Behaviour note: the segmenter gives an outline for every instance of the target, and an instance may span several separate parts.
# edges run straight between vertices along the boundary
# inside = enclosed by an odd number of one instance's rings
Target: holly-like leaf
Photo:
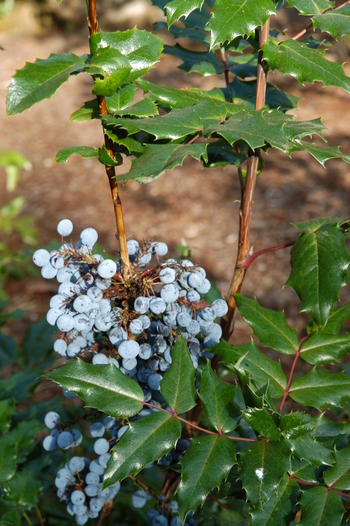
[[[317,15],[312,18],[312,21],[315,28],[319,28],[321,31],[329,33],[331,36],[337,40],[340,36],[350,33],[350,5],[345,5],[339,9],[327,12],[321,15]]]
[[[103,145],[99,150],[99,155],[98,157],[100,162],[104,165],[109,167],[112,166],[116,166],[122,164],[122,157],[118,154],[117,154],[112,157],[106,147]]]
[[[319,440],[335,440],[340,437],[344,437],[344,435],[350,435],[350,423],[344,422],[337,422],[331,421],[325,418],[322,413],[317,419],[317,425],[316,429],[312,432],[312,436]]]
[[[297,456],[302,460],[306,460],[310,463],[318,467],[322,464],[326,465],[330,465],[334,464],[333,452],[331,451],[315,440],[311,438],[309,434],[306,434],[295,439],[290,439],[289,442],[292,446],[293,454]]]
[[[207,161],[207,157],[206,150],[207,144],[203,143],[186,145],[172,144],[165,144],[157,145],[149,144],[145,146],[144,153],[133,162],[129,173],[118,176],[117,179],[121,181],[136,180],[143,183],[147,183],[161,175],[166,171],[171,170],[177,166],[182,166],[184,160],[188,155],[199,161],[201,158]]]
[[[243,370],[258,382],[269,385],[269,391],[271,396],[277,398],[282,397],[285,391],[287,384],[287,380],[279,361],[275,361],[268,358],[257,348],[253,340],[247,344],[233,346],[223,340],[210,350],[219,356],[223,362],[235,366],[237,361],[240,360],[239,364],[239,368]]]
[[[318,468],[304,460],[302,461],[296,457],[292,457],[292,469],[290,474],[295,476],[295,477],[304,481],[311,482],[318,485],[320,481],[318,477],[319,472]]]
[[[265,437],[270,441],[277,441],[281,438],[281,433],[276,424],[271,414],[264,408],[249,408],[242,412],[244,417],[245,421],[250,424],[253,429],[258,432],[261,436]]]
[[[335,374],[331,374],[321,371],[315,367],[309,373],[293,382],[290,388],[289,394],[293,400],[302,405],[307,406],[314,407],[319,410],[334,407],[341,405],[350,398],[350,378],[341,373]]]
[[[210,46],[210,33],[197,28],[189,27],[181,27],[177,25],[172,25],[169,29],[167,23],[161,22],[157,22],[154,26],[154,31],[161,30],[166,30],[173,35],[175,39],[186,38],[194,42],[202,44],[204,47],[209,48]]]
[[[249,299],[239,294],[235,294],[235,298],[238,310],[247,323],[251,326],[255,335],[259,338],[260,342],[267,346],[272,348],[284,354],[295,354],[299,344],[298,338],[296,330],[290,327],[286,321],[284,312],[278,312],[261,307],[258,303],[256,299]]]
[[[350,350],[350,335],[344,334],[329,334],[322,331],[317,331],[306,341],[301,345],[301,357],[306,361],[314,365],[317,365],[339,361],[341,357],[347,354]]]
[[[319,14],[328,9],[334,6],[334,2],[327,0],[288,0],[288,4],[290,7],[294,7],[303,15],[314,15]]]
[[[26,369],[15,373],[7,379],[1,379],[0,386],[0,399],[11,398],[15,398],[16,401],[22,401],[27,398],[31,396],[38,383],[38,377],[41,373],[36,369],[28,367]]]
[[[329,526],[340,526],[343,514],[344,514],[345,510],[342,503],[341,497],[333,491],[330,491],[325,487],[320,486],[309,489],[303,491],[302,497],[299,502],[301,509],[301,520],[300,524],[304,526],[316,526],[320,525]]]
[[[291,273],[286,285],[294,288],[301,300],[301,312],[307,312],[320,327],[325,325],[334,304],[338,299],[340,288],[345,285],[345,278],[350,259],[345,247],[345,235],[340,231],[341,222],[339,218],[338,222],[326,221],[312,224],[304,223],[294,224],[297,228],[305,230],[293,245],[291,253]]]
[[[17,71],[12,80],[8,90],[6,105],[7,113],[9,115],[21,113],[43,99],[50,98],[64,82],[68,80],[69,76],[74,73],[78,73],[82,71],[85,64],[86,56],[80,57],[72,54],[51,54],[48,59],[37,59],[35,63],[26,63],[25,67]]]
[[[179,420],[166,413],[161,412],[157,412],[134,422],[130,422],[128,430],[123,434],[119,441],[113,449],[112,454],[108,462],[106,471],[104,475],[104,487],[107,487],[125,478],[130,474],[136,474],[140,471],[148,464],[160,459],[165,454],[174,447],[181,434],[181,425]]]
[[[140,79],[136,81],[137,86],[141,88],[145,94],[146,93],[150,92],[159,105],[164,105],[173,108],[180,109],[192,106],[204,99],[201,90],[195,89],[183,89],[169,88],[171,87],[157,85],[143,79]]]
[[[173,0],[168,3],[165,7],[167,14],[167,22],[169,27],[177,20],[183,17],[187,18],[190,14],[190,13],[196,9],[201,9],[203,4],[204,0],[188,0],[184,2],[183,0]]]
[[[95,83],[92,91],[94,94],[104,96],[112,96],[120,86],[126,83],[132,68],[131,65],[125,56],[116,49],[112,47],[99,47],[92,56],[89,64],[86,69],[94,78]]]
[[[328,469],[322,474],[327,485],[328,486],[332,486],[332,488],[340,490],[350,490],[350,448],[348,445],[347,447],[338,451],[336,448],[334,452],[335,462],[335,466]]]
[[[130,155],[138,156],[145,152],[145,147],[141,143],[136,140],[129,137],[120,137],[116,134],[105,128],[105,134],[112,140],[114,144],[119,145],[121,148],[120,153],[127,153],[121,150],[124,147]]]
[[[208,143],[207,148],[208,162],[203,165],[208,168],[225,167],[231,165],[240,166],[246,159],[246,155],[239,154],[235,151],[234,147],[230,146],[226,141],[222,140],[218,140],[212,143]]]
[[[15,501],[18,506],[22,506],[28,509],[33,508],[37,503],[39,498],[41,487],[41,482],[35,478],[27,471],[23,470],[15,475],[10,482],[9,487],[8,499]]]
[[[181,481],[177,490],[179,501],[179,513],[180,517],[183,522],[188,512],[196,509],[199,505],[203,505],[209,492],[215,488],[219,488],[223,480],[226,480],[233,465],[236,464],[235,451],[233,442],[225,436],[208,435],[202,437],[193,439],[181,463],[182,467],[182,472]]]
[[[160,391],[165,401],[177,414],[181,414],[189,410],[196,405],[195,396],[196,392],[194,382],[195,370],[184,338],[180,336],[172,350],[172,363],[170,369],[164,376],[160,383]]]
[[[15,401],[14,399],[11,399],[7,400],[1,400],[0,403],[0,432],[2,433],[8,431],[10,427],[11,423],[11,419],[15,409]]]
[[[333,334],[337,334],[340,330],[344,322],[350,319],[350,302],[343,305],[335,307],[330,314],[326,325],[322,331],[326,332]]]
[[[123,110],[130,106],[134,99],[136,91],[136,87],[133,82],[117,89],[117,90],[111,97],[105,97],[106,106],[109,113],[113,114],[117,111]],[[73,122],[82,122],[88,120],[101,118],[97,98],[85,102],[81,108],[72,113],[69,119]]]
[[[205,77],[217,74],[220,74],[224,72],[224,67],[222,62],[215,56],[214,52],[206,51],[205,52],[199,51],[192,51],[185,48],[178,44],[174,46],[164,46],[164,53],[177,57],[184,62],[178,67],[188,73],[199,73]]]
[[[226,41],[231,42],[234,38],[247,35],[248,36],[252,35],[257,27],[263,26],[269,17],[275,13],[275,3],[271,0],[259,0],[258,4],[255,0],[223,0],[216,1],[212,12],[212,16],[206,27],[211,30],[211,48],[220,44],[224,44]]]
[[[300,99],[288,93],[286,93],[272,85],[268,83],[266,87],[266,105],[272,109],[278,109],[281,111],[285,111],[296,107],[298,102]],[[226,101],[231,99],[248,101],[255,105],[256,87],[256,80],[246,80],[244,81],[235,76],[234,80],[228,86],[229,95]]]
[[[67,363],[62,367],[46,375],[70,392],[74,392],[86,403],[88,407],[93,407],[114,417],[127,418],[135,415],[142,409],[144,397],[142,390],[138,384],[126,376],[113,364],[96,366],[86,363],[79,359],[75,361]]]
[[[98,157],[99,153],[99,149],[97,148],[85,146],[79,146],[66,148],[61,149],[56,155],[56,162],[60,163],[64,163],[74,154],[78,154],[84,159]]]
[[[252,443],[242,451],[240,453],[240,477],[247,495],[247,499],[255,506],[261,507],[267,502],[274,492],[277,485],[282,478],[291,468],[291,450],[289,444],[283,440],[278,442],[271,442],[259,441]]]
[[[234,400],[236,389],[235,385],[229,384],[220,379],[213,371],[210,362],[208,362],[202,373],[201,377],[199,397],[202,403],[203,409],[206,416],[211,425],[218,431],[226,433],[236,428],[241,417],[238,407],[234,405]]]
[[[160,38],[146,31],[142,31],[135,28],[122,32],[112,32],[106,33],[102,31],[95,34],[90,38],[90,43],[93,56],[98,49],[109,47],[119,51],[128,61],[132,69],[124,82],[128,83],[147,73],[153,67],[160,57],[163,47],[163,43]]]
[[[22,421],[9,433],[8,437],[17,447],[17,463],[21,463],[25,461],[27,457],[30,452],[36,445],[34,440],[36,435],[39,431],[39,425],[38,421]]]
[[[281,42],[274,39],[269,39],[262,49],[264,54],[264,58],[268,63],[271,70],[277,69],[284,74],[289,74],[298,80],[302,84],[306,81],[313,83],[316,81],[322,82],[325,86],[332,86],[339,87],[350,93],[350,79],[344,73],[342,64],[331,62],[324,57],[325,50],[311,49],[305,44],[291,39]]]
[[[16,469],[17,451],[17,446],[6,436],[0,439],[0,483],[3,487],[5,483],[12,478],[15,473]]]
[[[152,117],[158,114],[158,109],[154,101],[150,98],[144,98],[139,102],[133,105],[123,109],[117,110],[116,108],[114,111],[114,115],[120,116],[125,115],[143,118],[148,117]]]
[[[285,524],[289,524],[293,519],[295,515],[295,508],[300,492],[299,485],[285,473],[276,486],[275,490],[264,504],[263,508],[258,507],[254,508],[250,511],[251,519],[251,526],[272,526],[276,525],[281,526]]]
[[[316,159],[323,166],[325,166],[325,162],[331,159],[341,159],[345,162],[350,163],[350,155],[342,153],[338,146],[322,146],[307,142],[303,141],[299,141],[294,139],[293,142],[293,146],[290,152],[299,151],[306,151]]]
[[[295,439],[311,432],[316,428],[317,424],[317,420],[310,415],[302,412],[292,412],[283,416],[280,421],[280,427],[283,434],[287,439]]]

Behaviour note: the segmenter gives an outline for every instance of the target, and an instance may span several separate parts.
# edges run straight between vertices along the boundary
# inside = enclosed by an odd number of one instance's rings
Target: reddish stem
[[[247,269],[248,269],[251,263],[258,257],[263,254],[275,251],[289,247],[294,245],[295,241],[292,241],[287,243],[276,246],[261,250],[255,253],[246,259],[246,260],[239,264],[240,268]]]
[[[281,414],[283,406],[287,397],[289,393],[290,385],[292,380],[292,376],[298,359],[301,353],[301,347],[302,343],[310,336],[306,336],[300,340],[298,348],[296,352],[292,366],[290,372],[286,388],[285,387],[285,392],[281,401],[279,409],[279,414]]]
[[[325,487],[321,484],[311,483],[312,482],[305,481],[301,479],[297,478],[293,475],[292,476],[291,474],[290,479],[296,481],[297,483],[313,487]],[[327,489],[329,491],[333,491],[339,495],[345,498],[349,498],[350,500],[350,495],[332,488],[332,486],[328,486]]]
[[[214,501],[219,504],[219,505],[227,510],[232,511],[231,508],[219,500],[214,497],[213,495],[209,494],[208,493],[208,498]]]

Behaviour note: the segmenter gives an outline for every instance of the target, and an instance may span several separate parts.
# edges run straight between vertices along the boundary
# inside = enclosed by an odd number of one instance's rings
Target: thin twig
[[[313,22],[310,22],[307,27],[300,31],[298,34],[291,38],[292,40],[296,40],[300,38],[302,36],[310,29],[313,27]],[[334,11],[338,10],[350,3],[350,0],[348,0],[339,6],[333,9],[332,8],[332,7],[327,8],[322,14],[331,10]]]
[[[240,265],[241,268],[248,269],[251,263],[258,257],[264,254],[282,249],[289,247],[294,245],[295,241],[293,241],[265,249],[262,250],[255,253],[250,256],[243,262]]]
[[[128,275],[130,267],[129,255],[128,254],[124,221],[121,201],[119,193],[115,170],[115,166],[105,166],[105,170],[108,178],[113,202],[117,228],[118,238],[120,246],[122,265],[122,271],[124,276]],[[91,37],[98,32],[98,26],[96,8],[96,0],[89,0],[88,24],[90,35],[90,43],[91,41]],[[108,112],[104,96],[97,96],[100,115],[108,115]],[[113,141],[104,133],[104,138],[105,146],[110,156],[113,158]]]
[[[162,497],[156,493],[153,489],[139,479],[138,479],[133,475],[129,475],[129,478],[137,485],[151,495],[157,500],[158,500],[161,505],[166,508],[168,507],[168,504],[164,501]]]
[[[208,493],[208,498],[214,501],[219,504],[219,505],[227,510],[232,511],[231,508],[213,496],[214,495],[209,494]]]
[[[285,390],[279,409],[279,414],[281,414],[283,406],[288,395],[289,395],[292,378],[296,364],[301,353],[301,346],[304,341],[310,337],[308,335],[300,340],[293,362]]]
[[[112,498],[111,500],[104,504],[97,526],[108,526],[110,517],[112,510],[114,502]]]
[[[313,483],[297,478],[293,475],[292,476],[291,474],[290,479],[300,484],[305,485],[312,487],[327,487],[327,491],[332,491],[345,498],[346,498],[350,499],[350,495],[335,489],[331,486],[325,486],[321,484]]]

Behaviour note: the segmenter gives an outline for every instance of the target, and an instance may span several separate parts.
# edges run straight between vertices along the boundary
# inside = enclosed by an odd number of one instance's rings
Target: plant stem
[[[313,27],[313,23],[311,22],[310,22],[307,27],[302,30],[296,35],[293,38],[292,36],[292,40],[296,40],[300,38],[302,36],[310,29]],[[330,11],[330,10],[335,11],[340,9],[346,5],[350,3],[350,0],[348,0],[339,6],[333,9],[330,7],[323,11],[323,13]]]
[[[283,244],[265,249],[262,250],[257,252],[250,256],[243,262],[240,265],[241,268],[248,269],[251,263],[258,257],[263,254],[289,247],[294,245],[295,241],[291,241],[284,244]]]
[[[295,477],[292,475],[291,474],[290,479],[296,481],[297,483],[313,487],[326,487],[321,484],[312,483]],[[350,500],[350,495],[332,488],[333,487],[329,486],[327,488],[328,491],[333,491],[339,495],[345,498],[349,498]]]
[[[162,506],[167,508],[168,504],[150,487],[139,479],[138,479],[133,475],[129,475],[129,478],[137,485],[155,498]]]
[[[227,510],[232,511],[230,507],[225,504],[210,494],[208,494],[208,498],[219,504],[219,505]]]
[[[231,336],[236,303],[233,294],[240,292],[244,280],[246,269],[240,267],[241,263],[245,261],[249,256],[250,246],[249,247],[251,219],[253,199],[259,161],[259,149],[250,155],[248,162],[247,176],[240,211],[240,224],[239,229],[238,252],[235,269],[230,288],[228,304],[229,309],[227,315],[222,319],[223,339],[227,340]],[[257,80],[255,110],[260,110],[265,106],[267,73],[267,66],[263,59],[263,52],[259,51],[257,74]],[[270,19],[268,19],[264,26],[260,30],[259,45],[260,49],[267,41],[269,36]],[[215,357],[212,364],[217,367],[219,362]]]
[[[288,396],[294,370],[299,357],[300,357],[301,351],[301,347],[302,343],[310,336],[306,336],[300,340],[298,348],[296,352],[290,372],[286,388],[285,387],[285,392],[281,401],[279,409],[279,414],[281,414],[283,406],[287,397]]]
[[[23,513],[23,515],[26,520],[30,526],[34,526],[33,525],[31,521],[26,513]]]
[[[114,165],[109,167],[105,166],[105,170],[108,178],[113,202],[116,221],[117,231],[121,254],[122,266],[122,272],[124,276],[128,275],[130,267],[129,257],[127,248],[125,228],[121,201],[119,193]],[[96,8],[96,0],[89,0],[88,21],[88,25],[90,34],[90,38],[98,32],[98,28]],[[107,115],[108,113],[105,98],[104,96],[97,96],[100,115]],[[104,140],[105,146],[110,156],[113,158],[113,141],[104,133]]]

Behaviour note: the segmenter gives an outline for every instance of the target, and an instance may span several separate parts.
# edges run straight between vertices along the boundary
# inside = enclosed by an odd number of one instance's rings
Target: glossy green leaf
[[[99,149],[97,148],[85,146],[79,146],[66,148],[61,149],[56,155],[56,162],[60,163],[64,163],[74,154],[78,154],[84,159],[98,157],[99,153]]]
[[[38,501],[41,488],[41,482],[32,476],[28,471],[22,471],[17,473],[10,482],[9,487],[8,499],[15,501],[18,506],[22,506],[28,509],[32,508],[36,505]]]
[[[335,461],[335,466],[328,469],[322,474],[327,485],[328,486],[332,486],[332,488],[340,490],[350,490],[350,446],[340,450],[335,449],[334,453]]]
[[[303,15],[312,15],[319,14],[328,9],[334,6],[334,2],[327,0],[288,0],[288,4],[290,7],[294,7]]]
[[[4,334],[0,333],[0,365],[2,366],[9,365],[15,361],[18,355],[18,347],[15,341],[10,337]]]
[[[293,455],[297,456],[302,460],[306,460],[310,463],[318,467],[322,464],[326,465],[330,465],[334,464],[333,452],[322,445],[315,440],[311,438],[309,434],[306,434],[295,439],[289,439],[289,443],[290,443],[293,451]]]
[[[204,142],[197,144],[186,145],[172,144],[166,144],[156,145],[150,144],[146,145],[143,155],[133,161],[129,173],[118,176],[117,179],[121,181],[136,180],[143,183],[147,183],[151,181],[155,178],[161,175],[166,171],[171,170],[177,166],[182,166],[184,160],[188,155],[199,161],[201,159],[207,160],[206,148],[207,146]]]
[[[125,83],[128,83],[147,73],[155,64],[159,60],[163,46],[162,40],[158,37],[146,31],[142,31],[135,28],[121,32],[114,32],[106,33],[101,31],[93,35],[90,40],[91,47],[93,55],[99,48],[112,48],[120,52],[128,61],[132,68],[129,74],[125,80]]]
[[[292,457],[292,469],[290,474],[304,481],[313,483],[319,485],[320,481],[318,477],[319,471],[315,466],[304,460],[302,461],[296,457]]]
[[[340,526],[342,517],[345,512],[342,502],[341,497],[333,491],[328,491],[327,487],[319,487],[321,486],[309,489],[305,489],[299,502],[301,509],[301,519],[300,526]]]
[[[281,526],[289,523],[294,519],[295,513],[295,508],[298,498],[300,492],[299,485],[286,474],[279,480],[277,487],[264,504],[263,508],[258,507],[254,508],[250,511],[251,519],[250,526]]]
[[[227,364],[231,364],[234,366],[239,359],[239,368],[256,380],[264,384],[269,383],[269,391],[272,397],[278,398],[283,396],[287,384],[287,380],[279,361],[275,361],[268,358],[257,348],[253,340],[248,344],[233,346],[223,340],[210,351],[218,355]]]
[[[306,151],[316,159],[323,166],[325,166],[325,162],[331,159],[341,159],[345,162],[350,163],[350,155],[342,153],[338,146],[322,146],[313,144],[308,142],[302,141],[293,140],[293,146],[290,152],[299,151]]]
[[[203,505],[209,492],[215,488],[219,488],[222,481],[227,479],[231,469],[236,462],[235,453],[235,449],[233,441],[224,436],[209,435],[193,439],[181,463],[182,467],[182,472],[181,481],[177,489],[179,501],[179,515],[183,522],[188,512],[193,511],[199,506]]]
[[[242,412],[245,420],[260,435],[266,438],[270,441],[277,441],[281,438],[281,433],[276,424],[271,414],[264,408],[249,408]]]
[[[0,484],[3,485],[15,475],[16,468],[17,452],[17,448],[16,444],[11,441],[8,436],[4,436],[6,437],[0,438]]]
[[[207,148],[208,162],[203,165],[208,168],[225,167],[231,165],[239,166],[246,160],[246,156],[241,154],[237,154],[234,147],[230,146],[226,141],[222,140],[217,140],[212,143],[208,143]]]
[[[333,407],[341,405],[350,398],[350,378],[341,373],[335,374],[326,373],[314,367],[309,373],[293,382],[289,392],[291,398],[300,404],[306,406],[314,407],[319,410]]]
[[[298,80],[302,84],[307,81],[312,83],[316,81],[322,82],[326,86],[332,86],[339,87],[350,93],[350,80],[344,73],[342,64],[331,62],[324,57],[324,50],[312,49],[305,44],[291,39],[281,42],[274,39],[270,39],[263,47],[264,58],[268,63],[271,70],[277,69],[284,74],[289,74]]]
[[[11,419],[13,414],[15,410],[15,401],[14,399],[10,399],[8,400],[0,400],[0,432],[3,433],[9,430],[11,423]]]
[[[184,338],[181,335],[172,349],[172,363],[170,369],[164,376],[160,383],[160,391],[165,401],[177,414],[181,414],[193,408],[196,404],[195,397],[196,391],[194,383],[195,370]]]
[[[107,109],[109,113],[113,114],[117,111],[124,110],[133,103],[136,91],[136,87],[132,82],[118,89],[111,97],[105,97]],[[85,102],[81,108],[72,113],[69,119],[73,122],[82,122],[88,120],[101,118],[97,99],[95,99]]]
[[[9,440],[16,444],[17,448],[17,462],[21,463],[25,461],[28,455],[35,446],[35,437],[40,430],[38,421],[32,420],[34,421],[23,421],[18,424],[8,435]]]
[[[317,420],[310,415],[306,413],[302,412],[291,412],[283,416],[280,421],[280,428],[285,438],[290,439],[295,439],[311,432],[316,428],[317,424]]]
[[[203,4],[204,0],[186,0],[185,2],[182,0],[172,0],[171,2],[167,3],[165,8],[167,13],[167,20],[168,26],[171,26],[174,22],[182,17],[187,18],[191,12],[197,9],[201,9]]]
[[[322,413],[318,418],[317,426],[315,430],[312,432],[312,436],[319,440],[332,440],[336,439],[345,435],[350,435],[350,423],[346,422],[336,422],[326,419]]]
[[[284,312],[278,312],[261,307],[258,303],[256,299],[249,299],[239,294],[235,294],[235,298],[238,310],[247,323],[251,326],[255,335],[259,338],[260,342],[267,346],[272,348],[284,354],[295,354],[299,344],[298,338],[296,330],[290,327],[286,321]]]
[[[307,223],[296,224],[297,228],[307,230],[302,233],[294,244],[291,251],[291,273],[286,285],[294,288],[301,300],[301,312],[307,312],[320,327],[325,325],[334,304],[338,299],[340,288],[345,285],[345,277],[350,260],[344,244],[345,238],[338,225],[327,221],[309,228]]]
[[[89,64],[86,68],[89,73],[94,76],[95,83],[92,91],[95,95],[108,96],[112,96],[116,91],[120,87],[129,80],[129,75],[132,69],[131,65],[125,56],[116,49],[109,47],[99,47],[92,56]]]
[[[259,0],[258,4],[255,0],[223,0],[216,1],[212,12],[212,16],[206,27],[211,30],[211,47],[231,41],[235,38],[241,36],[248,36],[252,35],[257,27],[264,25],[268,18],[275,13],[275,6],[273,0]]]
[[[52,372],[47,375],[50,379],[56,382],[70,392],[75,392],[78,396],[84,400],[88,407],[92,407],[106,413],[110,416],[122,418],[127,418],[136,414],[142,409],[144,397],[141,387],[137,383],[126,376],[114,365],[100,365],[97,367],[77,359],[76,361],[70,362]]]
[[[124,148],[127,150],[128,154],[138,156],[144,152],[147,146],[144,146],[138,141],[129,137],[121,137],[107,129],[105,129],[105,134],[112,140],[114,144],[120,146],[120,153],[127,153],[121,150]],[[118,135],[122,135],[121,133]]]
[[[6,105],[8,115],[21,113],[43,99],[50,98],[65,81],[67,81],[71,74],[81,72],[84,65],[86,57],[79,57],[72,53],[70,54],[51,54],[49,58],[43,60],[39,59],[34,63],[26,63],[25,67],[17,71],[12,80],[8,90]]]
[[[122,160],[121,155],[117,154],[112,157],[106,147],[103,145],[99,150],[99,154],[98,158],[100,162],[104,165],[109,167],[112,166],[116,166],[122,164]]]
[[[179,420],[164,412],[157,412],[134,422],[130,422],[128,430],[124,433],[112,450],[112,454],[108,462],[106,471],[104,475],[104,487],[107,487],[125,478],[130,474],[136,474],[140,471],[148,464],[160,459],[165,454],[174,447],[181,434],[181,425]]]
[[[206,416],[211,425],[218,431],[226,433],[236,428],[241,416],[240,412],[234,402],[236,389],[235,385],[227,383],[220,379],[213,371],[209,361],[202,372],[200,384],[200,389],[199,396],[202,403],[203,409]]]
[[[266,106],[272,109],[278,109],[281,111],[285,111],[296,107],[298,102],[300,99],[288,93],[286,93],[274,86],[268,83],[266,87]],[[255,105],[256,87],[256,80],[247,80],[243,81],[236,76],[232,82],[228,85],[229,98],[248,101]]]
[[[344,334],[329,334],[322,331],[317,331],[306,341],[301,345],[301,357],[306,361],[314,365],[317,365],[339,361],[341,357],[346,355],[350,350],[350,335]]]
[[[340,306],[334,307],[330,315],[329,315],[327,323],[323,330],[325,332],[333,334],[337,334],[346,320],[350,319],[350,302]]]
[[[312,18],[312,21],[315,28],[319,28],[321,31],[329,33],[333,38],[337,39],[341,36],[350,33],[350,5],[345,5],[339,9],[327,12],[321,15],[317,15]]]
[[[144,93],[150,92],[154,97],[158,104],[161,104],[173,108],[180,109],[192,106],[204,99],[201,90],[185,89],[179,89],[157,85],[143,79],[136,80],[136,85],[142,89]]]
[[[240,452],[240,471],[239,475],[241,479],[249,501],[255,506],[262,507],[269,499],[275,491],[276,487],[282,478],[291,469],[291,450],[289,444],[284,440],[277,442],[266,442],[262,440],[250,444],[244,450]]]

